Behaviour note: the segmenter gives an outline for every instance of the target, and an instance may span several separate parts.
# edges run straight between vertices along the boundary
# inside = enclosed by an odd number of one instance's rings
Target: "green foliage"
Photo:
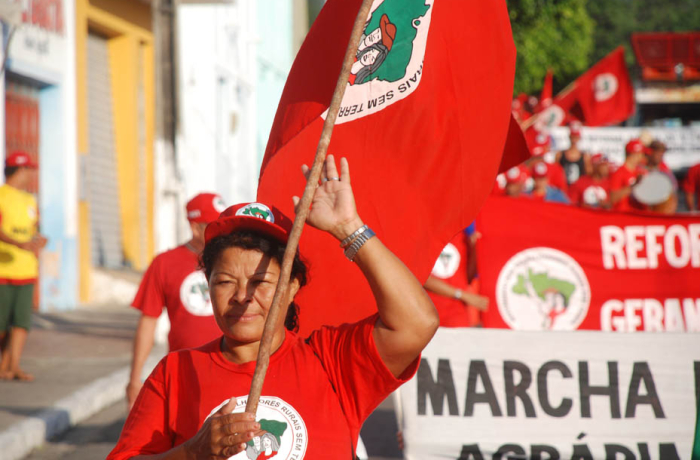
[[[590,66],[594,42],[593,37],[594,22],[588,14],[586,7],[587,0],[507,0],[514,39],[518,53],[516,65],[515,92],[535,93],[541,89],[547,69],[552,67],[554,74],[555,92],[573,80]]]

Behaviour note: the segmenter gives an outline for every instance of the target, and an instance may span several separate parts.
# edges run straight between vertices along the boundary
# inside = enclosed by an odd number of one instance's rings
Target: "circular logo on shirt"
[[[597,206],[606,201],[607,197],[607,192],[603,187],[595,185],[591,185],[585,189],[582,195],[582,199],[585,204],[592,206]]]
[[[435,264],[432,271],[432,275],[442,279],[448,279],[455,275],[459,267],[461,256],[457,248],[452,243],[448,243],[442,251]]]
[[[181,303],[190,314],[197,316],[209,316],[214,315],[209,293],[209,287],[205,276],[203,272],[198,270],[189,274],[183,281],[180,288],[180,295]]]
[[[340,124],[376,113],[412,94],[421,83],[426,45],[431,22],[434,0],[417,1],[393,0],[374,0],[355,56],[345,93],[336,123]],[[327,110],[321,117],[326,118]]]
[[[593,82],[595,99],[599,102],[605,101],[613,97],[617,91],[619,85],[616,75],[609,73],[604,73],[597,76]]]
[[[299,460],[304,458],[308,444],[308,433],[303,419],[293,406],[278,397],[261,396],[256,415],[256,420],[261,426],[260,430],[256,432],[254,438],[248,442],[245,451],[229,458],[229,460],[264,460],[268,459],[283,460]],[[247,396],[236,397],[236,407],[232,413],[244,413],[247,402]],[[212,410],[207,419],[229,402],[228,398]]]
[[[511,329],[520,330],[575,330],[581,323],[587,314],[591,297],[590,287],[584,271],[574,259],[562,251],[544,247],[526,249],[516,254],[506,263],[499,274],[496,286],[496,299],[500,315]]]

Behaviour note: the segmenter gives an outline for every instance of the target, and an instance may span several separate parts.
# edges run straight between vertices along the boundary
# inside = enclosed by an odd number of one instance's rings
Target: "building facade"
[[[5,6],[16,9],[14,18],[3,17],[3,44],[9,45],[0,87],[0,95],[5,102],[0,108],[2,123],[0,148],[3,162],[6,155],[17,150],[27,151],[39,164],[37,178],[31,190],[36,195],[40,211],[40,230],[50,239],[41,256],[41,268],[35,302],[42,310],[72,308],[77,302],[77,260],[78,256],[77,199],[75,116],[75,39],[74,2],[70,0],[19,0]]]

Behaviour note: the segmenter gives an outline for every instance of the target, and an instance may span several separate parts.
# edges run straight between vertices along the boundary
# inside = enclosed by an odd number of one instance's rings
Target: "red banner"
[[[483,319],[484,327],[507,328],[522,330],[567,330],[586,329],[627,332],[641,331],[700,332],[700,216],[681,215],[661,216],[646,214],[629,214],[583,209],[564,205],[503,197],[494,197],[486,203],[476,224],[483,236],[479,241],[479,270],[483,294],[491,298],[490,308]]]

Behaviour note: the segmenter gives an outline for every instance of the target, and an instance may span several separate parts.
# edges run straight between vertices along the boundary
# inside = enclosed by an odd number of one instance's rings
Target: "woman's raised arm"
[[[376,301],[380,318],[375,326],[374,339],[379,353],[387,367],[397,377],[413,362],[434,335],[439,324],[438,315],[430,299],[420,283],[406,266],[377,238],[373,236],[361,246],[353,260],[362,271],[370,286]],[[333,156],[329,155],[325,163],[322,177],[323,183],[317,188],[307,222],[314,227],[329,232],[340,242],[364,225],[357,213],[350,181],[349,165],[345,158],[341,159],[341,172],[339,176]],[[308,175],[308,167],[304,166],[302,171]]]

